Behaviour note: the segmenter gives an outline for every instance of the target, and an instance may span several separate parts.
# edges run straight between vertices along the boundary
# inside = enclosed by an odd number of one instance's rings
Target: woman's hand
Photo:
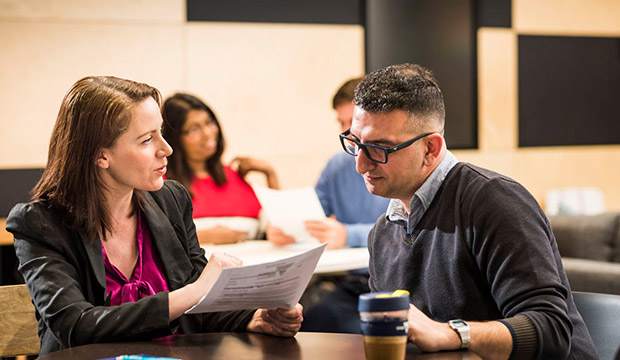
[[[232,255],[218,251],[212,253],[207,264],[198,279],[193,284],[199,289],[198,292],[201,292],[199,299],[209,292],[217,279],[224,268],[242,266],[243,264],[242,260]]]
[[[293,309],[282,309],[280,308],[276,310],[258,309],[254,314],[247,326],[247,331],[256,332],[285,337],[292,337],[299,331],[303,319],[302,312],[303,308],[301,304],[297,304]]]
[[[227,244],[241,242],[248,238],[248,233],[243,231],[235,230],[219,225],[212,228],[199,230],[196,230],[196,232],[198,239],[201,244]]]
[[[169,316],[170,322],[180,316],[188,309],[195,304],[206,294],[211,290],[217,279],[224,268],[229,267],[242,266],[242,262],[238,257],[220,252],[214,252],[210,257],[208,262],[199,277],[196,281],[181,288],[169,293]]]
[[[247,157],[237,157],[231,161],[231,166],[236,166],[236,170],[243,179],[249,172],[254,171],[261,172],[266,176],[267,182],[268,187],[272,189],[279,189],[279,182],[276,174],[274,170],[271,165],[264,161],[255,158]]]
[[[278,246],[282,246],[296,243],[295,242],[295,238],[284,233],[280,228],[270,225],[268,225],[266,229],[266,234],[267,240],[273,244]]]

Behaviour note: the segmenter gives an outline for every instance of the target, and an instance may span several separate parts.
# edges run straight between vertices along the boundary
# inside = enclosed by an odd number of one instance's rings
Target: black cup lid
[[[402,290],[398,290],[392,293],[390,292],[382,292],[361,294],[359,297],[358,306],[358,312],[394,311],[409,309],[409,292]]]

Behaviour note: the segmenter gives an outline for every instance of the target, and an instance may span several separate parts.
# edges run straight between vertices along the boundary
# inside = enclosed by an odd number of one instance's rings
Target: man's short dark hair
[[[332,105],[333,109],[343,104],[351,103],[353,101],[355,88],[356,88],[358,84],[362,81],[363,77],[358,77],[360,78],[355,78],[347,80],[337,91],[332,100]]]
[[[436,80],[430,70],[415,64],[401,64],[399,65],[392,65],[374,72],[366,76],[357,87],[353,101],[355,105],[368,112],[377,113],[385,113],[397,110],[403,110],[410,116],[426,122],[430,121],[435,122],[439,127],[438,131],[442,131],[445,121],[445,108],[442,93]]]

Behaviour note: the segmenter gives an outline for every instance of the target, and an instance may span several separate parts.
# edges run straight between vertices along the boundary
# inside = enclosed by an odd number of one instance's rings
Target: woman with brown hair
[[[279,189],[278,179],[272,167],[264,161],[249,157],[236,157],[229,166],[223,164],[222,157],[225,147],[225,142],[221,126],[214,112],[202,101],[196,97],[188,94],[178,93],[165,100],[162,110],[164,121],[163,135],[174,151],[170,157],[167,178],[176,180],[183,184],[191,195],[194,209],[193,215],[196,220],[198,237],[201,243],[231,243],[241,241],[247,238],[260,238],[265,226],[264,221],[260,221],[261,206],[252,188],[244,179],[249,172],[258,172],[265,176],[269,188]]]
[[[38,319],[42,354],[74,346],[97,342],[152,339],[176,333],[227,331],[253,331],[293,337],[301,323],[300,305],[293,309],[237,311],[189,315],[183,313],[210,291],[222,268],[241,265],[236,258],[220,253],[213,254],[208,262],[198,243],[192,217],[191,199],[180,183],[162,180],[167,168],[167,157],[173,152],[161,135],[160,93],[148,85],[113,77],[87,77],[75,83],[63,100],[51,138],[47,165],[29,203],[15,205],[7,220],[7,229],[14,234],[14,244],[22,273],[32,297]]]

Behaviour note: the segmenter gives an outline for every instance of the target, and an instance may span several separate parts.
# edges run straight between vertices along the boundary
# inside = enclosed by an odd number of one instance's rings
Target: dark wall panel
[[[477,3],[478,27],[493,27],[512,28],[512,0],[478,0]]]
[[[302,0],[234,0],[219,1],[187,0],[187,20],[189,21],[251,22],[282,23],[348,24],[361,24],[363,19],[364,0],[314,0],[310,1]]]
[[[35,186],[42,174],[42,169],[2,169],[0,172],[0,217],[7,217],[12,207],[17,203],[29,201],[31,189]]]
[[[370,72],[388,65],[408,62],[422,65],[433,70],[443,92],[446,106],[446,125],[445,134],[448,147],[454,149],[477,148],[477,104],[476,45],[476,8],[474,0],[458,1],[445,0],[423,1],[397,0],[368,0],[366,14],[366,71]]]
[[[519,147],[539,146],[620,144],[620,38],[571,37],[553,36],[518,36],[519,126]]]

